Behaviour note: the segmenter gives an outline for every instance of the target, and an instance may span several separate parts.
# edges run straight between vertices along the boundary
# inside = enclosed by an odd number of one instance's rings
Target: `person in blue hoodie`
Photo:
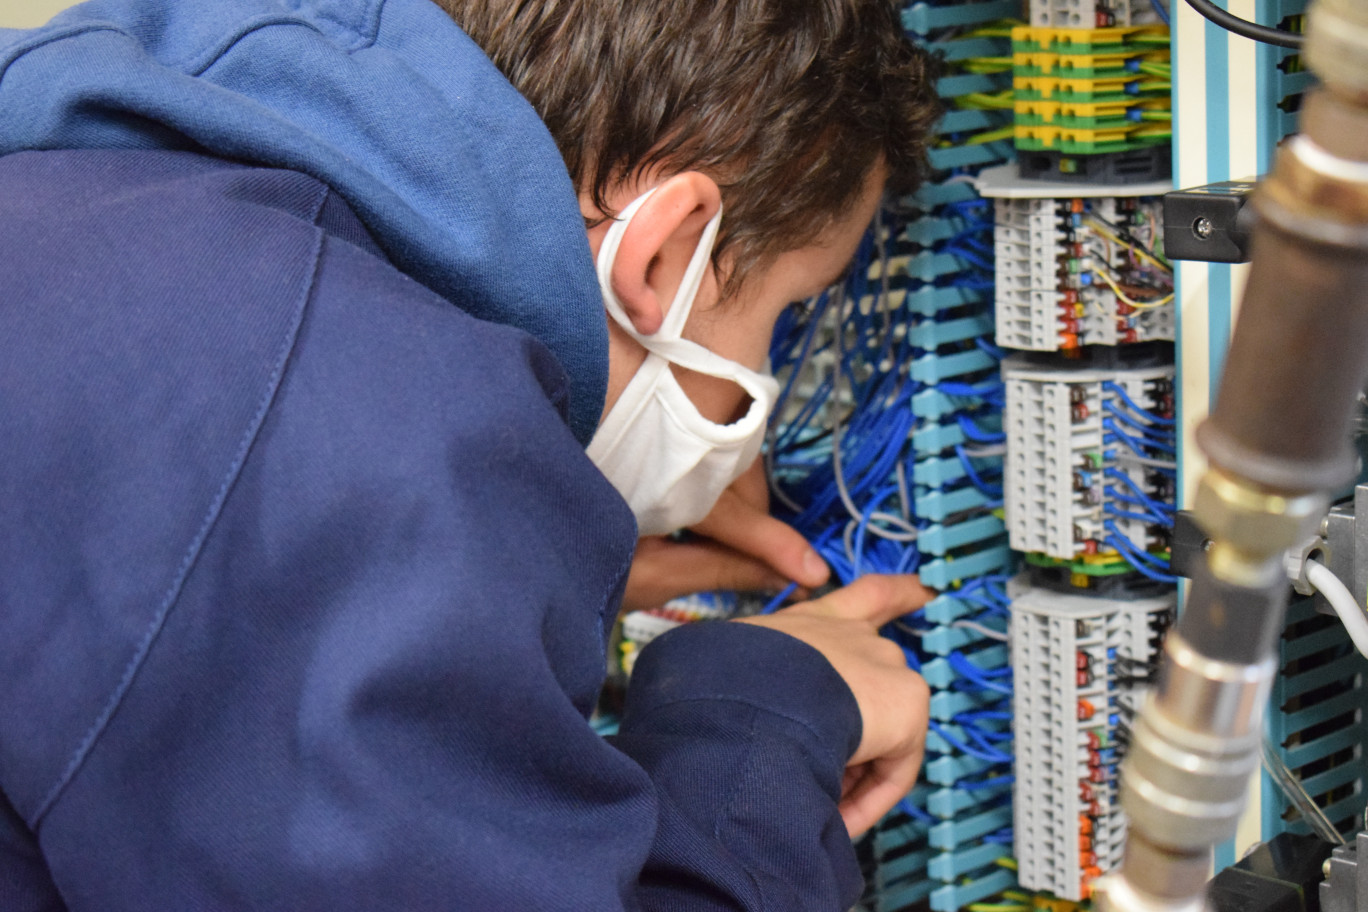
[[[586,722],[603,680],[606,638],[627,584],[637,538],[688,526],[715,538],[715,548],[658,592],[743,565],[815,585],[826,577],[745,485],[775,388],[762,363],[770,331],[782,307],[820,289],[842,271],[887,181],[915,179],[934,103],[925,67],[882,0],[464,2],[423,0],[91,0],[33,31],[0,31],[0,910],[848,909],[862,888],[850,841],[910,788],[921,760],[927,689],[875,629],[928,597],[913,577],[874,577],[760,620],[680,628],[642,652],[619,735],[601,740]],[[665,539],[645,538],[664,565],[681,565]]]

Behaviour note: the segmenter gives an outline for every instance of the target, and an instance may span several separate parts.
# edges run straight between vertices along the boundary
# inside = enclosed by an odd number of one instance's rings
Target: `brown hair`
[[[538,111],[554,138],[578,190],[589,193],[600,211],[609,212],[603,198],[613,184],[639,169],[662,165],[674,172],[699,169],[719,182],[726,211],[714,259],[729,249],[734,267],[728,284],[775,255],[809,244],[858,197],[867,175],[882,155],[896,190],[911,190],[923,176],[927,135],[941,113],[930,59],[906,40],[891,0],[437,0]]]

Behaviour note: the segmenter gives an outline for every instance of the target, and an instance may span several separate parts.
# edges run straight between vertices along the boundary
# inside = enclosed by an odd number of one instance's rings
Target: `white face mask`
[[[709,264],[721,217],[720,209],[706,227],[660,329],[650,336],[637,333],[611,286],[611,274],[618,248],[630,220],[653,191],[633,201],[610,227],[597,257],[597,273],[608,314],[648,351],[647,357],[599,427],[586,451],[590,457],[627,501],[637,519],[640,535],[664,534],[695,524],[708,514],[720,496],[757,458],[764,439],[766,420],[779,391],[775,378],[758,373],[681,337]],[[740,420],[726,426],[704,419],[679,385],[670,368],[672,363],[696,372],[736,382],[751,398],[750,408]]]

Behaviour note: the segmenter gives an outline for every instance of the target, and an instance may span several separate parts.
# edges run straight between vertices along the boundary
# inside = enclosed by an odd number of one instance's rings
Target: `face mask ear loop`
[[[600,248],[596,263],[596,270],[607,311],[624,331],[650,351],[656,350],[654,343],[680,340],[684,325],[690,315],[706,270],[709,266],[722,215],[721,207],[709,221],[691,258],[674,299],[665,313],[661,327],[655,334],[645,335],[637,332],[612,287],[612,271],[620,245],[630,222],[656,188],[652,188],[625,207],[611,225]]]
[[[648,347],[647,340],[660,339],[671,341],[680,339],[685,324],[692,311],[706,271],[711,266],[711,259],[722,216],[721,206],[706,225],[685,272],[680,285],[658,332],[649,337],[638,336],[638,340]]]
[[[655,192],[653,188],[634,200],[615,217],[605,236],[596,260],[596,270],[605,307],[609,314],[620,327],[633,336],[637,335],[631,321],[612,287],[612,271],[620,245],[631,219],[651,195]]]

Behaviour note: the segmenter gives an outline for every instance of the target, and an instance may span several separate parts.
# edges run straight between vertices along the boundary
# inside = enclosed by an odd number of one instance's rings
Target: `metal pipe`
[[[1346,0],[1321,0],[1311,11],[1305,55],[1326,86],[1303,107],[1302,135],[1283,145],[1274,171],[1254,198],[1260,217],[1254,240],[1252,269],[1214,410],[1196,436],[1212,467],[1200,481],[1193,515],[1212,543],[1165,649],[1160,680],[1137,719],[1121,777],[1122,803],[1131,821],[1122,867],[1097,883],[1098,908],[1112,912],[1190,912],[1201,906],[1212,848],[1234,835],[1250,774],[1258,767],[1264,705],[1276,667],[1275,646],[1282,624],[1287,594],[1281,555],[1312,531],[1327,507],[1329,490],[1350,481],[1355,464],[1350,442],[1354,398],[1368,376],[1368,4]]]

